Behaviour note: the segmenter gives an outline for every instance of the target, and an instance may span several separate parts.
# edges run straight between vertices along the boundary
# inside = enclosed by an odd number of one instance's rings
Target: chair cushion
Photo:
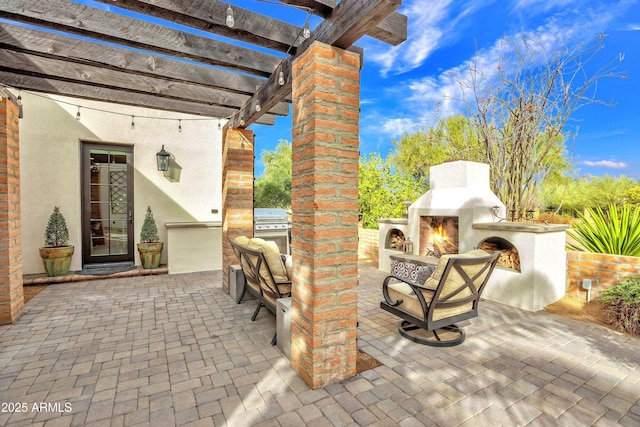
[[[431,289],[436,289],[448,262],[449,259],[454,258],[470,258],[481,257],[489,255],[488,253],[480,249],[478,249],[459,254],[448,254],[441,256],[437,265],[436,269],[429,278],[425,281],[423,286],[427,287]],[[480,264],[476,272],[484,266]]]
[[[284,264],[282,261],[277,243],[259,238],[251,238],[249,241],[248,247],[255,249],[260,249],[262,250],[269,268],[276,282],[285,281],[289,280]]]
[[[243,235],[235,238],[234,241],[236,243],[244,246],[248,246],[249,242],[250,239],[247,237]]]
[[[399,308],[409,312],[418,318],[424,320],[425,316],[419,301],[412,289],[408,284],[401,282],[389,284],[388,289],[389,295],[392,301],[396,301],[402,299],[403,303],[399,305]],[[423,291],[423,294],[428,305],[435,293],[431,291]]]

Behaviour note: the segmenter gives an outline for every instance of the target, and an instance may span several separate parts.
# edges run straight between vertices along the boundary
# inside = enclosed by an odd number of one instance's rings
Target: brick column
[[[293,79],[293,156],[292,209],[293,213],[292,236],[293,273],[291,344],[291,364],[313,389],[349,378],[356,373],[357,272],[358,233],[359,87],[360,57],[356,54],[316,42],[294,62],[292,71]]]
[[[20,207],[19,121],[19,107],[9,98],[7,93],[0,87],[0,95],[2,99],[0,103],[0,324],[11,324],[20,316],[24,308],[22,277],[22,253]]]
[[[222,184],[222,217],[223,225],[222,240],[223,260],[222,264],[223,272],[223,291],[229,295],[229,266],[238,262],[231,246],[229,240],[241,235],[253,237],[253,197],[254,175],[254,135],[252,131],[239,129],[227,129],[223,136],[223,150],[222,161],[223,165]]]

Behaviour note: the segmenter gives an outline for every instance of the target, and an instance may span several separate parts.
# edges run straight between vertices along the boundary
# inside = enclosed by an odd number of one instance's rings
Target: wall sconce
[[[160,171],[168,171],[169,167],[169,160],[171,156],[172,155],[168,152],[164,150],[164,145],[162,145],[162,147],[160,151],[156,154],[157,164],[157,170]]]

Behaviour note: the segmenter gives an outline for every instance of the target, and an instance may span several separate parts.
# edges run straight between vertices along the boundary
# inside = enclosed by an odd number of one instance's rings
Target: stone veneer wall
[[[629,276],[640,274],[640,257],[600,254],[585,252],[571,251],[567,251],[567,295],[576,298],[585,298],[586,291],[582,287],[582,280],[586,278],[592,280],[591,294],[591,298],[599,297],[602,291],[607,289],[614,285],[619,283]]]
[[[20,316],[24,308],[24,302],[22,282],[22,256],[20,194],[20,166],[19,143],[19,107],[1,87],[0,89],[0,235],[0,324],[11,324]]]
[[[229,283],[229,266],[238,263],[237,259],[229,240],[241,235],[253,238],[253,196],[254,174],[254,135],[252,131],[239,129],[227,129],[223,135],[222,156],[223,171],[222,178],[222,216],[223,220],[222,245],[223,290],[226,294],[230,294]]]
[[[357,347],[358,223],[359,97],[360,55],[314,41],[293,63],[292,72],[293,115],[292,126],[292,248],[293,266],[291,312],[291,363],[305,381],[314,389],[355,376]]]

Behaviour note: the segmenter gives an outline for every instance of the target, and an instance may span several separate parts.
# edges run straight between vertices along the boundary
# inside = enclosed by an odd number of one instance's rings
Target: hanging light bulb
[[[17,98],[17,103],[20,107],[22,104],[22,100],[21,93],[19,90]]]
[[[221,123],[219,119],[218,122],[218,130],[221,130]]]
[[[261,110],[261,105],[259,100],[256,100],[255,109],[256,112],[260,112]]]
[[[178,130],[180,132],[182,132],[181,120],[179,118],[178,123],[179,121]]]
[[[135,129],[135,126],[134,117],[132,114],[131,119],[131,129]]]
[[[303,33],[302,34],[303,38],[307,39],[311,36],[311,32],[309,26],[309,21],[305,22],[303,29]]]
[[[229,28],[233,28],[235,26],[234,13],[229,3],[227,10],[226,24]]]
[[[245,123],[244,119],[240,119],[240,126],[244,126],[245,124]]]
[[[280,71],[278,80],[278,84],[281,86],[283,86],[285,84],[285,80],[283,71]]]
[[[76,120],[79,120],[77,121],[81,120],[81,117],[80,108],[78,105],[78,108],[76,116]]]

